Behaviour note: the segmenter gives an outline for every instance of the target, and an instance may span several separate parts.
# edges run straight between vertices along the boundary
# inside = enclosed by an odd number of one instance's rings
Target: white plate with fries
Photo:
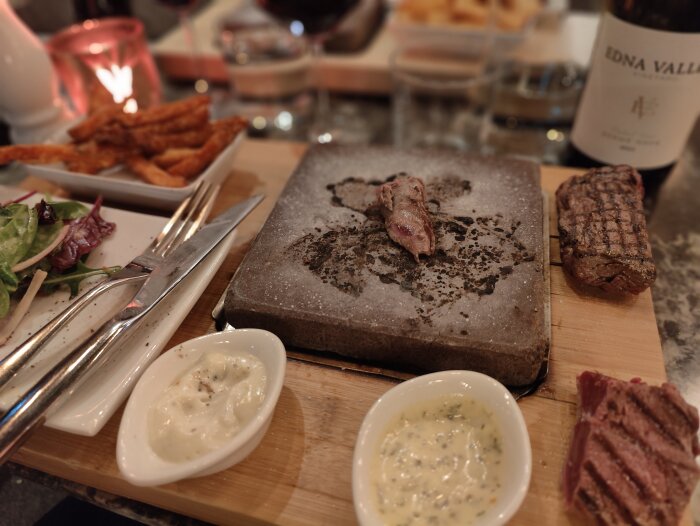
[[[221,182],[230,172],[234,156],[245,135],[246,120],[236,116],[209,122],[209,97],[198,96],[153,107],[127,114],[121,105],[116,104],[102,107],[62,134],[53,138],[50,144],[9,146],[0,149],[0,163],[14,161],[26,163],[28,174],[54,182],[76,194],[87,196],[101,195],[110,200],[165,209],[173,209],[187,196],[191,194],[199,181]]]
[[[439,49],[465,55],[476,55],[484,53],[487,45],[492,45],[495,53],[503,53],[513,49],[523,42],[534,25],[536,16],[541,9],[540,0],[400,0],[396,5],[388,20],[388,26],[401,47],[414,47]],[[492,16],[489,2],[495,2]]]
[[[245,136],[245,132],[241,132],[219,155],[205,171],[195,179],[190,180],[187,186],[177,188],[154,185],[143,181],[124,166],[118,166],[94,175],[90,175],[67,170],[64,165],[58,163],[47,165],[26,164],[27,172],[31,175],[54,182],[70,192],[83,196],[103,195],[108,200],[168,210],[174,210],[182,200],[193,192],[198,182],[204,180],[216,183],[224,180],[231,170],[235,155]]]
[[[76,434],[92,436],[99,432],[126,398],[141,374],[161,352],[201,295],[225,259],[235,239],[234,231],[165,299],[153,311],[122,343],[113,349],[105,362],[88,376],[66,402],[49,416],[46,426]],[[133,296],[138,287],[126,285],[108,292],[98,298],[93,308],[85,309],[0,391],[0,409],[5,410],[46,372],[79,338],[83,338],[106,321]],[[115,232],[91,253],[86,264],[96,268],[105,266],[124,265],[144,250],[161,230],[168,218],[102,207],[101,214],[103,218],[116,224]],[[59,289],[49,294],[39,295],[33,302],[30,309],[6,344],[0,346],[0,356],[4,356],[64,308],[70,300],[68,290]],[[25,194],[25,190],[0,186],[0,202],[5,202]],[[32,204],[40,200],[42,195],[35,195],[25,202]]]

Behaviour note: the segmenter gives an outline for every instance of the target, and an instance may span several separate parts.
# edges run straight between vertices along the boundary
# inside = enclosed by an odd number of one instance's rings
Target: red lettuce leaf
[[[37,193],[37,191],[32,191],[19,197],[15,199],[8,201],[4,203],[0,203],[0,207],[3,207],[8,206],[11,204],[15,204],[20,203],[25,200],[31,197]]]
[[[111,235],[116,227],[114,223],[105,221],[99,214],[102,201],[101,195],[95,202],[91,211],[85,216],[69,222],[70,227],[65,239],[49,259],[53,270],[63,271],[75,266],[81,257],[95,249],[105,237]]]

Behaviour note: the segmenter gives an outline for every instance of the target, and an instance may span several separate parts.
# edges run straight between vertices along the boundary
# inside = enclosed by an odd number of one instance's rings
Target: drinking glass
[[[572,62],[555,62],[533,63],[516,60],[510,60],[499,65],[500,74],[494,85],[490,109],[484,133],[484,153],[523,157],[550,164],[562,164],[567,148],[568,138],[584,82],[583,68]]]
[[[348,119],[337,121],[331,112],[329,94],[321,82],[319,65],[322,57],[324,43],[347,14],[358,4],[360,0],[256,0],[258,5],[287,26],[293,34],[306,37],[310,44],[315,70],[316,105],[314,121],[310,128],[309,139],[313,142],[325,143],[334,142],[361,142],[365,135],[355,119],[350,123]]]
[[[71,26],[55,34],[47,43],[47,47],[62,82],[76,111],[82,115],[106,104],[123,103],[125,112],[134,112],[138,109],[159,103],[161,98],[161,87],[155,64],[146,44],[143,25],[139,20],[131,18],[106,18],[97,20],[87,20],[82,23]]]
[[[446,49],[424,48],[407,48],[396,51],[391,59],[391,69],[394,86],[393,99],[393,132],[395,145],[399,147],[438,147],[469,151],[478,151],[482,142],[485,119],[493,85],[497,72],[484,57],[469,57],[457,52]]]
[[[188,47],[196,78],[193,86],[196,93],[205,94],[209,91],[209,84],[204,71],[204,63],[197,42],[197,36],[194,29],[192,21],[191,13],[198,0],[157,0],[163,5],[176,11],[179,19],[183,36]]]
[[[226,113],[233,113],[247,117],[250,123],[249,134],[256,136],[293,140],[303,139],[303,133],[308,127],[312,104],[309,92],[309,72],[310,58],[307,41],[276,25],[236,29],[222,33],[219,43],[231,78],[232,92],[231,100],[226,103]]]

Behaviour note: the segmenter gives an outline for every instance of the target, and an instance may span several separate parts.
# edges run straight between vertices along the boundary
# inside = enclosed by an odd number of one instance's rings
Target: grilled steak
[[[385,222],[385,227],[390,238],[410,252],[418,263],[420,254],[431,255],[435,252],[435,238],[431,221],[428,215],[425,202],[425,187],[422,181],[416,177],[404,176],[384,184],[377,189],[377,203]]]
[[[582,175],[572,177],[561,185],[556,192],[559,226],[561,259],[565,269],[576,279],[586,284],[614,293],[640,293],[652,284],[656,275],[642,206],[643,190],[640,176],[631,166],[622,166],[596,168]]]
[[[612,525],[673,525],[678,524],[700,474],[694,458],[700,451],[697,436],[699,422],[697,410],[685,402],[673,385],[666,383],[659,387],[650,386],[637,379],[627,382],[592,372],[584,372],[578,378],[579,418],[575,426],[563,478],[563,487],[567,505],[578,510],[599,524]]]

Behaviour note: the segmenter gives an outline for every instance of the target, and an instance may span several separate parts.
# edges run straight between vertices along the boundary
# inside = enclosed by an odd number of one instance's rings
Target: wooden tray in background
[[[329,361],[314,364],[314,356],[290,354],[286,380],[269,432],[251,456],[240,464],[215,475],[152,488],[137,488],[120,478],[115,459],[116,438],[121,412],[117,413],[97,437],[89,438],[41,428],[13,459],[35,469],[210,522],[228,524],[355,524],[351,487],[351,465],[355,439],[364,415],[376,399],[398,382],[378,369],[351,370]],[[550,377],[537,393],[519,402],[528,425],[533,451],[533,474],[528,496],[511,525],[560,525],[574,522],[565,512],[559,483],[563,463],[576,414],[575,375],[589,368],[622,378],[641,377],[654,384],[666,380],[650,292],[617,302],[578,293],[569,286],[560,266],[557,236],[551,235],[551,267],[552,339]],[[268,198],[241,224],[235,246],[219,272],[171,341],[170,346],[213,330],[210,313],[306,147],[299,144],[253,140],[244,143],[236,160],[234,170],[220,193],[214,215],[233,203],[263,190]],[[566,168],[542,167],[542,186],[550,195],[550,233],[557,234],[552,195],[557,186],[573,172]]]
[[[390,57],[398,47],[396,38],[385,24],[379,30],[367,47],[360,52],[349,54],[326,54],[318,64],[318,77],[326,89],[339,92],[382,95],[391,94],[392,86],[390,67]],[[584,66],[588,63],[598,24],[598,14],[575,12],[566,15],[560,25],[554,28],[535,28],[523,44],[515,52],[513,57],[527,62],[546,63],[572,61]],[[229,83],[229,72],[215,41],[221,18],[239,7],[243,0],[213,0],[210,4],[197,13],[193,21],[195,33],[198,37],[199,50],[205,75],[210,80],[221,83]],[[176,28],[150,46],[162,74],[177,79],[188,79],[197,78],[198,70],[193,63],[190,49],[180,28]]]

